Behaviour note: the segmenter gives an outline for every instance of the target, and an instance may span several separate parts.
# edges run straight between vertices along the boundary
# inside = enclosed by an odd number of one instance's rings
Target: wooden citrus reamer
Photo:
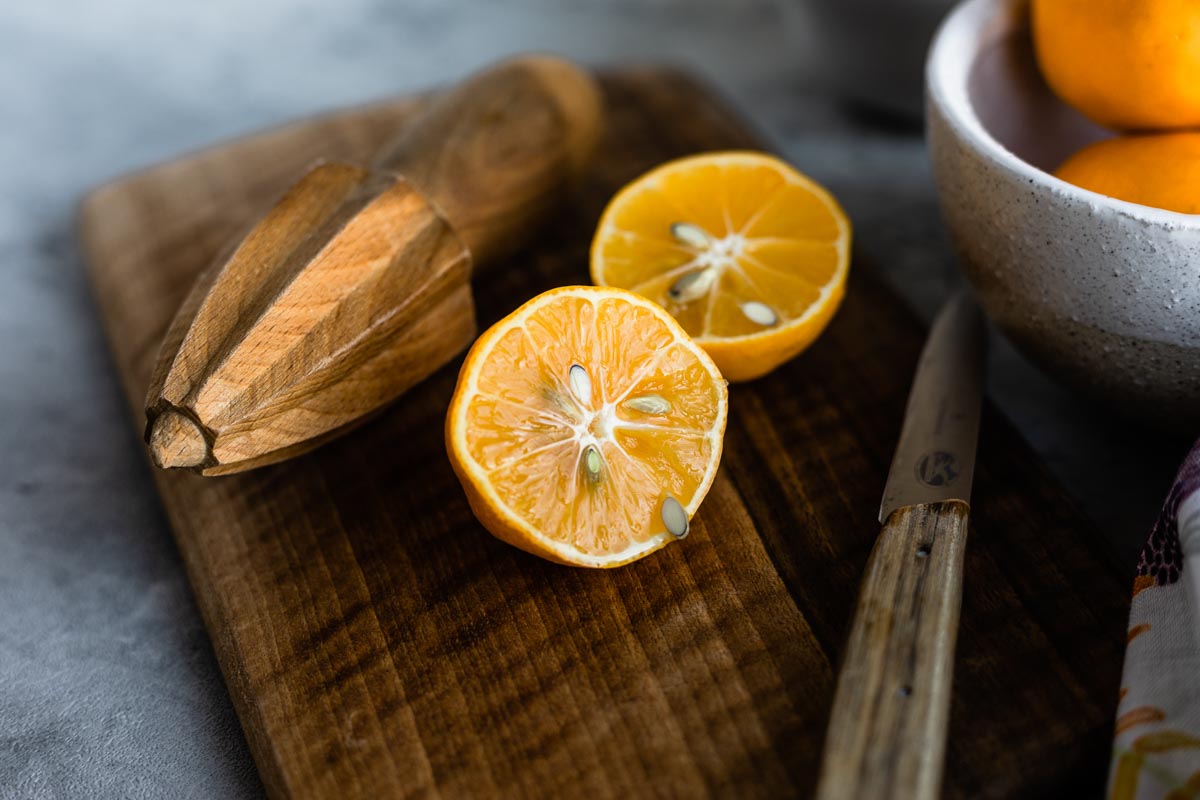
[[[343,163],[320,163],[303,176],[250,231],[198,279],[164,336],[146,402],[146,441],[158,467],[191,469],[205,475],[232,473],[280,461],[317,447],[389,403],[464,349],[476,333],[470,278],[474,267],[485,265],[524,242],[585,164],[596,137],[600,113],[599,92],[589,75],[560,58],[523,56],[480,73],[432,103],[369,168]]]

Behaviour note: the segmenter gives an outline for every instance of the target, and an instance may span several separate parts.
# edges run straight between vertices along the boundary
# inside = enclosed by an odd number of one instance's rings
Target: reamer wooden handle
[[[478,269],[519,245],[583,169],[598,135],[601,112],[600,92],[588,73],[564,60],[549,56],[527,56],[509,60],[474,76],[436,100],[379,157],[375,167],[400,173],[436,205],[468,248]]]
[[[959,500],[899,508],[887,519],[868,562],[834,700],[818,791],[820,800],[868,798],[924,799],[937,797],[940,788],[951,687],[954,650],[961,603],[962,566],[968,527],[969,506]]]

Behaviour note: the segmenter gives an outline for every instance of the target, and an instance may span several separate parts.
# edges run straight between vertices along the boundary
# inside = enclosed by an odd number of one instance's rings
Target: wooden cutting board
[[[448,365],[378,419],[311,455],[276,467],[219,479],[156,471],[156,480],[220,663],[265,785],[275,797],[500,796],[807,796],[814,787],[838,662],[863,566],[879,527],[875,517],[924,330],[864,263],[855,262],[844,308],[815,348],[763,380],[733,387],[723,467],[686,541],[621,570],[589,571],[551,565],[494,540],[475,522],[443,452],[443,419],[459,364]],[[989,407],[984,419],[955,678],[945,791],[949,797],[1026,797],[1102,790],[1124,645],[1128,581],[1108,560],[1099,538],[1008,423]],[[241,139],[117,181],[91,193],[82,206],[81,229],[97,298],[139,432],[143,397],[159,338],[195,274],[301,170],[319,156],[366,160],[419,101],[401,100],[341,113]],[[590,179],[536,246],[475,283],[480,322],[485,327],[534,294],[556,285],[587,282],[587,246],[603,204],[622,183],[665,159],[705,149],[763,147],[761,140],[697,83],[680,74],[641,69],[604,75],[609,121]]]

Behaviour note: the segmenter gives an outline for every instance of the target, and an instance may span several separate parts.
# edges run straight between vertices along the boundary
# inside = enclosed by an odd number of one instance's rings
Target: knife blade
[[[879,515],[882,528],[867,564],[833,702],[817,796],[823,800],[850,798],[935,798],[940,790],[955,643],[961,600],[962,571],[982,397],[986,331],[975,301],[965,291],[952,298],[936,319],[918,363]]]
[[[973,475],[982,397],[984,354],[986,330],[978,307],[970,295],[963,291],[950,300],[935,320],[920,358],[907,405],[900,437],[887,480],[879,514],[881,525],[895,509],[906,506],[952,500],[969,503]]]

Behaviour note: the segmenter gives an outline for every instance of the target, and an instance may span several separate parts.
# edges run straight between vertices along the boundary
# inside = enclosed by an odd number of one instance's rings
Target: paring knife
[[[975,300],[962,291],[939,313],[920,358],[879,514],[882,529],[868,561],[834,699],[818,791],[818,798],[934,798],[940,789],[956,635],[961,603],[962,570],[981,405],[986,332]]]

